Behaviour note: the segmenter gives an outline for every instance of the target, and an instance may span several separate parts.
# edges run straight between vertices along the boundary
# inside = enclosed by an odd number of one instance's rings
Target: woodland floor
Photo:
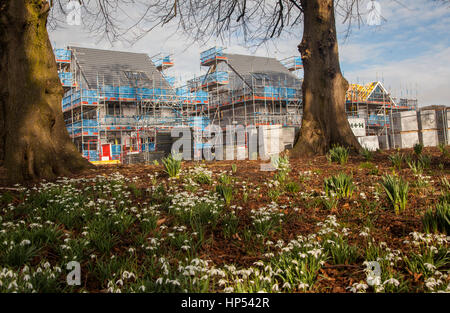
[[[179,178],[169,178],[162,165],[102,166],[79,175],[27,186],[7,186],[4,182],[4,170],[0,172],[0,292],[82,292],[258,292],[422,292],[449,291],[450,254],[448,248],[450,239],[443,230],[431,233],[423,225],[422,219],[426,211],[449,199],[450,159],[435,148],[425,148],[422,154],[430,157],[430,162],[421,172],[413,169],[404,160],[400,169],[394,169],[390,156],[400,153],[412,160],[416,157],[412,150],[375,152],[370,162],[359,155],[351,155],[345,165],[329,162],[324,156],[305,160],[290,159],[290,170],[286,179],[280,179],[276,171],[268,172],[260,170],[261,161],[183,162]],[[399,176],[409,183],[406,209],[396,214],[381,184],[384,174]],[[352,175],[354,190],[350,197],[336,200],[335,206],[326,205],[331,198],[324,195],[324,179],[341,173]],[[81,286],[66,286],[66,264],[73,260],[81,262]],[[378,261],[381,268],[380,279],[369,285],[370,276],[365,262]],[[230,204],[226,203],[217,185],[231,189]]]

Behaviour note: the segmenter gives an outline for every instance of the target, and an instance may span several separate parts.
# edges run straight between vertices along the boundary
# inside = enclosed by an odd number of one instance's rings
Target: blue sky
[[[358,27],[353,27],[350,36],[345,40],[346,27],[338,19],[337,24],[339,36],[341,68],[346,78],[352,83],[364,83],[381,79],[394,96],[418,96],[420,105],[441,104],[450,105],[450,6],[438,5],[431,0],[400,0],[400,4],[393,0],[378,0],[381,6],[381,14],[386,19],[381,26],[362,25]],[[99,41],[80,27],[66,25],[50,32],[50,38],[55,47],[63,47],[71,44],[85,46],[147,53],[153,55],[161,51],[173,54],[176,64],[171,74],[182,80],[200,74],[199,53],[212,45],[219,45],[223,43],[212,41],[202,46],[195,44],[188,46],[187,41],[182,35],[173,35],[170,29],[156,29],[132,46],[120,42],[111,47],[111,43]],[[228,52],[271,56],[279,59],[298,54],[296,47],[301,38],[302,29],[298,28],[298,36],[292,35],[286,36],[259,48],[245,48],[242,42],[236,39],[226,43]]]

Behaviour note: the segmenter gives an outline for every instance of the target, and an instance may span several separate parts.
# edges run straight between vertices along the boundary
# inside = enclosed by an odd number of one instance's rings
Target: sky
[[[342,19],[338,15],[337,24],[341,70],[350,83],[366,83],[377,80],[382,81],[386,88],[396,97],[417,97],[421,106],[438,104],[450,106],[450,5],[442,6],[431,0],[378,0],[381,9],[382,25],[368,25],[367,16],[363,16],[363,24],[353,27],[347,37],[347,25],[342,23]],[[71,26],[64,24],[54,29],[49,29],[50,40],[55,48],[63,48],[69,45],[145,53],[153,56],[161,52],[171,54],[175,62],[175,66],[168,75],[174,76],[180,81],[188,79],[201,73],[200,60],[200,52],[216,45],[226,47],[228,53],[240,53],[274,57],[280,60],[298,54],[297,47],[303,31],[301,27],[281,37],[258,48],[246,46],[241,38],[234,38],[225,43],[214,39],[202,44],[194,43],[181,34],[175,33],[172,26],[157,28],[131,46],[125,42],[118,42],[113,45],[92,35],[81,26]]]

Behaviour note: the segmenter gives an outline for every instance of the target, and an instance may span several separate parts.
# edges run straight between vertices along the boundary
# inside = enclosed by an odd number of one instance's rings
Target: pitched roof
[[[224,70],[229,72],[230,76],[230,86],[232,89],[236,88],[241,84],[243,78],[250,86],[253,81],[259,81],[268,86],[273,85],[273,86],[296,87],[301,86],[301,80],[291,73],[281,62],[274,58],[235,54],[225,54],[228,60],[229,61],[220,63],[218,70]],[[226,68],[227,64],[229,68]]]
[[[386,100],[390,100],[391,102],[395,104],[395,102],[387,91],[384,87],[381,82],[372,82],[365,85],[351,84],[347,92],[347,101],[370,101],[372,96],[377,89],[386,96]]]
[[[103,85],[126,86],[142,88],[151,88],[172,89],[162,74],[158,71],[148,55],[143,53],[136,53],[96,49],[70,46],[69,48],[72,52],[77,64],[79,65],[83,79],[90,89],[97,88],[97,82]]]

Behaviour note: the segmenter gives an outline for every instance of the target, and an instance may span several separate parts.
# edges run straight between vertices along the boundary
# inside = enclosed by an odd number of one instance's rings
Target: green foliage
[[[181,158],[178,157],[171,154],[167,157],[162,159],[162,162],[164,166],[164,170],[169,176],[170,177],[178,177],[181,169]]]
[[[413,149],[416,156],[418,157],[422,154],[424,146],[422,144],[418,143],[414,145]]]
[[[404,180],[400,177],[391,175],[384,175],[383,178],[382,185],[390,202],[394,209],[396,214],[399,214],[400,212],[405,210],[407,203],[408,199],[408,195],[409,183]]]
[[[410,168],[415,175],[419,175],[423,173],[423,165],[421,161],[417,160],[418,161],[412,160],[411,160],[407,162],[407,163]]]
[[[337,207],[338,203],[339,203],[339,199],[336,197],[326,197],[322,198],[322,203],[327,210],[332,210]]]
[[[285,190],[290,193],[294,193],[292,194],[298,193],[300,189],[300,185],[296,182],[287,182],[285,186]]]
[[[216,192],[217,192],[222,196],[225,201],[226,205],[229,206],[233,198],[233,187],[228,185],[221,184],[216,186]]]
[[[450,192],[450,183],[446,177],[443,177],[441,180],[441,185],[444,190],[444,191],[449,192]]]
[[[337,145],[334,145],[329,151],[327,154],[327,158],[329,162],[334,162],[339,163],[342,165],[346,164],[348,160],[349,154],[349,149],[345,147]]]
[[[426,169],[430,168],[431,164],[431,157],[429,155],[425,154],[421,154],[418,158],[418,162],[420,162],[423,168]]]
[[[441,143],[438,146],[439,149],[441,153],[442,158],[448,158],[450,155],[449,151],[447,149],[445,144]]]
[[[223,229],[223,233],[225,238],[229,239],[234,235],[237,233],[238,223],[239,225],[239,219],[233,211],[228,214],[225,214],[222,221]]]
[[[277,170],[277,174],[276,172],[274,179],[281,183],[287,182],[288,174],[291,170],[291,169],[288,156],[287,155],[282,157],[281,156],[274,158],[271,159],[272,164]]]
[[[232,172],[235,174],[237,171],[237,165],[236,164],[232,164]]]
[[[337,236],[337,238],[333,238],[333,240],[326,240],[324,247],[326,251],[327,251],[331,258],[331,264],[351,264],[355,262],[359,256],[358,249],[356,246],[349,245],[347,241],[342,238],[342,236]]]
[[[432,233],[441,232],[446,234],[450,234],[450,204],[445,201],[441,201],[443,202],[437,204],[434,212],[431,208],[427,210],[422,219],[423,228],[426,233]]]
[[[404,161],[404,155],[398,152],[395,154],[391,155],[388,157],[391,162],[393,167],[399,169],[397,170],[401,170],[403,161]]]
[[[325,192],[328,197],[347,198],[351,198],[352,195],[355,188],[352,175],[348,175],[342,172],[337,175],[324,179],[324,188]]]
[[[372,151],[365,147],[363,147],[360,151],[361,156],[363,156],[366,162],[369,162],[373,160],[374,155]]]
[[[218,181],[220,184],[229,186],[230,185],[233,183],[233,177],[226,174],[221,174],[218,179]]]

